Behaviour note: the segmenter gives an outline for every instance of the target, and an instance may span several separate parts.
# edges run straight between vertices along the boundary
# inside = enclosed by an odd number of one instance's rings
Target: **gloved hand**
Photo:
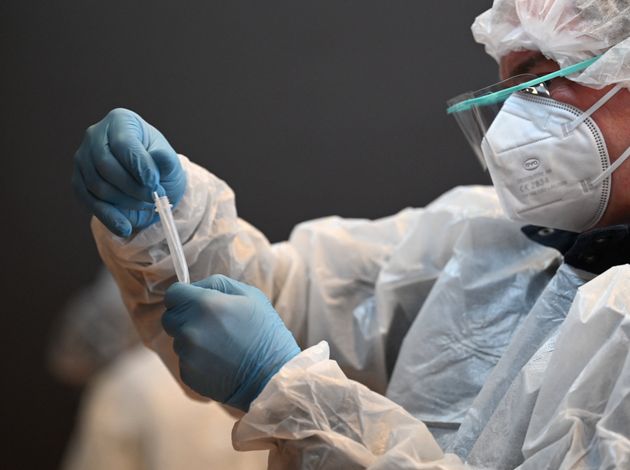
[[[152,194],[155,190],[161,196],[165,194],[174,206],[183,196],[186,186],[186,177],[176,153],[161,133],[132,111],[120,108],[110,111],[105,118],[87,129],[82,143],[74,157],[74,171],[72,181],[77,196],[107,228],[118,236],[129,236],[133,230],[144,228],[157,220]]]
[[[181,379],[191,388],[202,395],[245,411],[271,378],[283,365],[301,351],[295,340],[263,293],[255,288],[221,275],[214,275],[204,280],[190,284],[174,283],[166,292],[165,302],[167,309],[162,318],[162,323],[166,332],[174,338],[174,350],[179,357]]]

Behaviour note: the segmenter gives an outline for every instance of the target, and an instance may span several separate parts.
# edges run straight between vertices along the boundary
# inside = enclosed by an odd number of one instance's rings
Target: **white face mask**
[[[607,149],[602,133],[590,116],[620,90],[620,86],[614,88],[586,112],[562,102],[525,93],[515,93],[507,99],[488,130],[482,143],[482,152],[502,206],[510,219],[531,224],[578,232],[590,229],[601,219],[607,207],[610,194],[610,175],[630,154],[630,149],[611,166]]]

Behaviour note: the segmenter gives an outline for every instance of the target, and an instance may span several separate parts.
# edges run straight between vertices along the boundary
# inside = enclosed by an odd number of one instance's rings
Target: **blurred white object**
[[[237,452],[232,448],[230,430],[235,420],[217,403],[198,403],[186,397],[155,353],[141,347],[122,356],[96,377],[89,386],[82,403],[78,425],[62,466],[63,470],[171,470],[175,469],[198,470],[251,470],[267,468],[267,452]]]
[[[554,60],[563,68],[602,54],[601,58],[581,73],[567,78],[595,88],[618,83],[630,88],[630,2],[624,0],[494,0],[493,6],[477,18],[472,27],[475,39],[485,46],[487,52],[498,61],[511,51],[526,50],[541,51],[545,56]]]
[[[119,290],[110,273],[103,268],[92,283],[74,295],[66,305],[61,315],[55,322],[56,329],[53,331],[47,357],[50,369],[56,377],[64,382],[75,385],[83,385],[99,370],[121,354],[139,343],[138,335],[122,301]]]

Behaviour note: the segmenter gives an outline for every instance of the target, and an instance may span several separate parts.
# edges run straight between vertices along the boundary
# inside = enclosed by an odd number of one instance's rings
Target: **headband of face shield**
[[[488,169],[502,205],[509,218],[516,221],[578,232],[588,230],[597,224],[607,208],[610,194],[610,176],[630,155],[630,148],[611,165],[604,137],[591,116],[611,99],[623,86],[615,86],[586,112],[551,98],[545,82],[578,72],[592,64],[597,57],[544,76],[521,75],[482,90],[461,95],[449,101],[448,113],[453,115],[483,166]]]

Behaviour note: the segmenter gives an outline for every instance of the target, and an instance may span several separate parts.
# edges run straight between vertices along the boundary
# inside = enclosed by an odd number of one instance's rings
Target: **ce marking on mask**
[[[518,189],[521,194],[534,195],[543,193],[553,189],[549,175],[552,170],[541,170],[526,177],[518,179]],[[562,182],[558,185],[562,186]]]

